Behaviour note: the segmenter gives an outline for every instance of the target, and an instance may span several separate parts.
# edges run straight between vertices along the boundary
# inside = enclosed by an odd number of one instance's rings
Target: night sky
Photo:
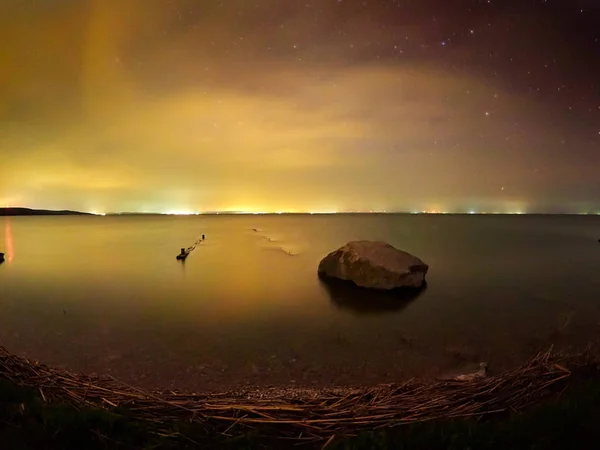
[[[600,3],[596,0],[378,0],[2,0],[0,12],[0,205],[99,211],[162,211],[244,210],[249,211],[436,210],[600,212]]]

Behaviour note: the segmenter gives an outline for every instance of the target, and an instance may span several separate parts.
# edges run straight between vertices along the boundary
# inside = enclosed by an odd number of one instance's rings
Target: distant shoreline
[[[600,216],[600,214],[594,213],[585,214],[581,213],[470,213],[466,212],[446,213],[401,212],[320,212],[281,212],[228,212],[209,212],[182,214],[153,212],[149,213],[134,213],[130,212],[97,214],[90,214],[95,215],[111,217],[118,216],[138,216],[143,217],[154,216],[179,216],[183,217],[198,216],[512,216],[520,216],[524,217],[529,216],[563,216],[567,217],[582,216]]]
[[[211,211],[192,213],[172,213],[150,212],[120,212],[96,213],[85,212],[70,210],[50,210],[19,207],[7,208],[3,206],[0,210],[0,216],[70,216],[74,215],[81,216],[254,216],[258,215],[265,216],[328,216],[337,215],[341,216],[354,215],[405,215],[428,216],[600,216],[600,213],[567,213],[547,212],[525,213],[509,212],[505,213],[501,212],[429,212],[385,211],[350,211],[328,212],[254,212],[232,211]]]
[[[18,207],[14,208],[6,208],[2,207],[4,208],[0,208],[0,216],[53,216],[76,215],[94,215],[89,213],[67,210],[50,210],[34,209]]]

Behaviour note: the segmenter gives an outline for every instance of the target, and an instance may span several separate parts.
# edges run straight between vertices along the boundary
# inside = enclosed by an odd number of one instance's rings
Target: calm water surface
[[[580,216],[486,216],[340,215],[336,216],[48,217],[0,218],[0,251],[7,252],[7,261],[0,266],[0,344],[18,354],[77,371],[105,373],[142,385],[200,390],[229,388],[243,384],[350,385],[396,381],[414,376],[431,376],[483,359],[497,370],[518,364],[538,349],[551,344],[560,347],[581,346],[596,339],[600,324],[600,218]],[[391,302],[345,289],[332,289],[318,280],[315,268],[323,256],[352,239],[380,239],[415,254],[430,265],[427,291],[412,301]],[[203,233],[207,236],[183,265],[174,259],[180,248],[191,245]]]

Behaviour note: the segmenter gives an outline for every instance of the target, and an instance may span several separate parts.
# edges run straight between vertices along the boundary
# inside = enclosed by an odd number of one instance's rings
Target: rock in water
[[[319,265],[318,270],[319,275],[351,281],[362,287],[387,290],[404,287],[415,288],[423,287],[429,266],[417,257],[411,254],[398,249],[387,243],[378,241],[352,241],[323,258]]]

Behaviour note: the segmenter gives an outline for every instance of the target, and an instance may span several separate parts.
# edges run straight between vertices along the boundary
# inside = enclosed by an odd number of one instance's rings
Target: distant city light
[[[195,211],[179,210],[171,210],[173,211],[168,211],[161,214],[168,215],[199,215],[200,213]]]
[[[527,205],[517,208],[516,205],[507,205],[504,210],[494,209],[480,210],[459,208],[450,210],[438,207],[419,210],[415,210],[359,209],[347,209],[342,210],[336,209],[327,209],[307,211],[297,210],[278,210],[272,211],[245,209],[231,209],[208,211],[197,211],[189,209],[176,209],[159,212],[155,210],[132,211],[133,214],[153,214],[185,216],[198,215],[211,215],[215,214],[228,215],[271,215],[294,214],[323,215],[346,214],[409,214],[432,215],[449,215],[458,214],[481,215],[522,215],[531,214],[531,208],[527,208]],[[600,210],[590,210],[586,211],[578,211],[569,213],[576,215],[600,215]],[[128,214],[127,212],[123,213],[107,213],[97,210],[93,210],[88,213],[98,216],[102,216],[114,214]]]
[[[310,211],[309,214],[336,214],[340,212],[336,210],[329,210],[331,211],[326,210],[323,210],[319,211]]]

